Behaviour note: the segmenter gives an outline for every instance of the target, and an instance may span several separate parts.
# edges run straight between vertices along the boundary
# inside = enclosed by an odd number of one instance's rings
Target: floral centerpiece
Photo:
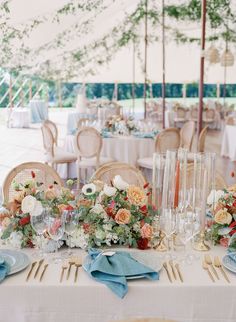
[[[236,189],[236,184],[226,189],[216,191],[212,191],[208,198],[207,202],[210,207],[210,213],[213,219],[211,227],[212,236],[213,240],[216,244],[218,243],[226,247],[236,250]]]
[[[147,183],[143,189],[136,186],[130,185],[124,181],[120,176],[116,176],[113,181],[113,185],[109,186],[100,182],[88,184],[83,187],[82,192],[77,201],[77,205],[80,213],[79,225],[76,232],[67,239],[67,244],[72,247],[78,247],[85,248],[97,246],[110,246],[113,244],[126,245],[132,247],[136,247],[143,249],[154,246],[158,242],[159,232],[155,227],[158,223],[158,214],[156,208],[148,204],[148,197],[150,193]]]
[[[78,217],[78,225],[75,231],[70,235],[65,234],[63,241],[70,247],[79,247],[85,249],[96,246],[110,246],[114,244],[125,245],[132,247],[136,247],[143,249],[157,245],[159,236],[158,223],[158,213],[155,207],[151,206],[148,201],[150,193],[147,183],[143,189],[129,184],[122,180],[120,176],[115,177],[111,186],[98,182],[88,184],[83,187],[81,192],[76,198],[70,189],[61,187],[55,182],[44,191],[41,183],[37,181],[32,171],[32,179],[22,184],[13,184],[15,192],[11,201],[2,210],[2,223],[1,238],[5,243],[9,243],[15,247],[31,247],[38,246],[39,242],[35,233],[31,225],[31,216],[37,216],[41,214],[44,207],[50,208],[55,216],[63,217],[63,212],[72,210]],[[45,230],[43,245],[50,243],[50,235]]]
[[[55,182],[45,190],[41,190],[44,183],[37,181],[36,174],[32,171],[31,171],[32,179],[22,183],[13,182],[14,193],[12,199],[5,206],[0,209],[1,212],[0,217],[2,218],[1,223],[2,230],[0,231],[1,239],[15,247],[34,247],[37,241],[36,235],[30,223],[30,216],[36,216],[42,213],[43,207],[49,207],[57,217],[61,214],[64,209],[70,209],[70,202],[76,199],[69,189],[61,187]]]
[[[105,131],[109,131],[113,133],[116,132],[119,134],[123,135],[129,133],[131,133],[131,131],[138,131],[135,120],[133,116],[129,116],[128,118],[124,118],[119,115],[114,115],[106,121],[105,126]]]

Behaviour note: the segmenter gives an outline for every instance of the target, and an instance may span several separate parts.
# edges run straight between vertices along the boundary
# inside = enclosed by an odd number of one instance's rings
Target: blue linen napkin
[[[84,265],[85,270],[87,271],[89,275],[97,281],[103,283],[115,293],[118,297],[122,298],[126,295],[128,291],[127,278],[131,277],[134,278],[142,277],[147,278],[153,280],[159,280],[159,274],[152,269],[142,264],[136,260],[127,252],[117,251],[112,256],[108,255],[108,252],[103,253],[95,249],[90,249],[89,254],[91,261]]]
[[[2,256],[0,256],[0,282],[2,282],[8,274],[10,270],[10,265],[6,262]]]

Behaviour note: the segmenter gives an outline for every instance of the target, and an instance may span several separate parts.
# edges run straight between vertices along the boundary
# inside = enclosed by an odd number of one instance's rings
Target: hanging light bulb
[[[205,57],[211,64],[215,64],[220,62],[220,55],[218,49],[213,45],[212,44],[206,52],[206,56]]]
[[[234,64],[234,57],[232,52],[228,49],[226,49],[222,55],[221,58],[221,66],[227,67],[229,66],[233,66]]]

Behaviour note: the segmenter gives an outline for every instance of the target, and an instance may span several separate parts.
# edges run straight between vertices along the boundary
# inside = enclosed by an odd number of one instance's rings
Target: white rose
[[[224,191],[222,190],[212,190],[209,195],[207,199],[207,203],[208,205],[212,205],[214,203],[218,202],[219,199],[224,195]]]
[[[100,204],[94,204],[96,205],[92,207],[91,212],[95,213],[96,214],[104,213],[105,212],[103,208]]]
[[[101,240],[105,239],[106,235],[105,232],[100,229],[95,232],[95,236],[96,238]]]
[[[126,190],[129,186],[129,184],[122,179],[120,175],[116,175],[113,179],[113,183],[114,187],[115,187],[119,190]]]
[[[23,213],[30,213],[34,210],[37,200],[36,198],[30,195],[26,196],[22,201],[21,205],[21,209]]]
[[[41,214],[43,211],[43,207],[40,201],[36,201],[34,209],[30,213],[31,216],[36,216],[41,215]]]
[[[15,248],[21,248],[22,241],[23,237],[23,234],[20,230],[19,232],[13,231],[10,235],[9,240],[10,244]]]
[[[112,186],[105,185],[103,191],[104,192],[106,196],[111,197],[115,195],[117,190],[115,187],[110,187]]]

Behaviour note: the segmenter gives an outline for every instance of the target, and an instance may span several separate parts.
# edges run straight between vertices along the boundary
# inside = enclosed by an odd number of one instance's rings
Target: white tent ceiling
[[[44,0],[10,0],[9,5],[10,13],[5,15],[8,28],[16,28],[22,32],[30,29],[21,39],[13,38],[10,42],[12,53],[11,57],[2,67],[12,68],[27,64],[24,73],[35,74],[40,74],[50,62],[50,67],[57,71],[58,78],[65,79],[68,68],[72,73],[69,81],[84,82],[133,82],[133,47],[130,45],[112,54],[112,59],[107,63],[100,65],[96,63],[97,52],[92,49],[91,44],[108,34],[114,27],[122,24],[125,18],[135,10],[140,0],[79,0],[56,0],[52,1]],[[167,30],[166,61],[166,82],[178,83],[198,81],[199,75],[200,49],[198,44],[184,45],[178,45],[172,41]],[[162,70],[161,26],[156,30],[149,26],[149,34],[155,34],[159,39],[148,46],[148,79],[152,82],[160,82]],[[57,11],[67,4],[88,4],[95,1],[98,6],[97,10],[82,10],[72,14],[63,14],[57,19]],[[143,68],[144,48],[142,40],[135,53],[135,82],[144,82]],[[205,81],[209,83],[224,82],[224,70],[220,65],[212,66],[206,65]],[[167,20],[167,25],[195,36],[200,37],[200,24],[174,24],[173,21]],[[84,66],[70,61],[72,55],[83,47],[88,45],[88,60]],[[227,82],[236,84],[236,66],[228,68],[227,74]],[[140,39],[144,39],[144,28],[143,23],[139,28]],[[155,6],[159,11],[160,1],[149,0],[149,3]],[[180,3],[180,0],[166,0],[166,3]],[[224,44],[216,43],[222,53]],[[30,26],[37,20],[37,25],[31,30]],[[235,48],[231,48],[234,54],[235,56]],[[101,58],[104,52],[100,52]],[[211,33],[208,28],[207,33]],[[24,53],[25,48],[28,52]]]

